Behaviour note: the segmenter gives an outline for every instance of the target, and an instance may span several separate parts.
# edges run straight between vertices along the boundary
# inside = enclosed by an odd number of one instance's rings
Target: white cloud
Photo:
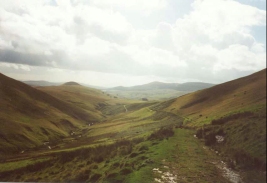
[[[155,76],[183,80],[200,80],[214,82],[222,81],[221,77],[214,75],[227,70],[226,80],[235,75],[228,72],[235,72],[242,74],[255,71],[265,67],[266,51],[264,45],[256,41],[252,33],[253,27],[258,26],[266,27],[266,11],[248,5],[244,5],[232,0],[195,0],[192,6],[192,11],[186,15],[177,19],[175,23],[160,22],[152,29],[142,29],[134,26],[130,20],[128,14],[146,14],[148,18],[158,16],[157,12],[164,12],[169,5],[167,0],[130,0],[126,2],[121,0],[93,0],[89,1],[77,0],[68,1],[64,0],[58,0],[53,3],[49,0],[39,1],[19,1],[11,0],[6,3],[0,0],[0,21],[1,25],[0,40],[0,61],[5,62],[35,66],[42,66],[73,70],[93,71],[105,73],[114,73],[126,75],[145,76]],[[27,66],[23,67],[17,65],[13,67],[31,71],[32,68]]]
[[[265,66],[266,54],[263,53],[259,54],[253,52],[249,50],[249,48],[243,45],[231,45],[229,48],[222,50],[218,53],[218,59],[219,61],[216,66],[215,66],[217,70],[224,69],[237,69],[241,71],[256,70],[259,68],[264,68]]]
[[[129,0],[126,2],[123,0],[92,0],[91,3],[95,5],[107,7],[111,7],[118,8],[126,9],[132,11],[137,11],[146,14],[150,14],[151,12],[159,10],[164,8],[168,5],[168,1],[166,0]]]
[[[232,69],[233,72],[250,71],[255,71],[264,68],[265,59],[266,52],[262,44],[257,43],[251,33],[252,26],[265,26],[266,16],[266,12],[250,6],[241,4],[231,0],[196,0],[193,4],[193,11],[189,14],[177,20],[176,24],[173,27],[174,43],[176,46],[181,59],[186,60],[190,69],[196,68],[205,68],[210,70],[210,72],[227,69]]]
[[[27,65],[17,64],[3,63],[0,62],[0,68],[11,68],[12,70],[12,68],[16,70],[20,70],[18,69],[26,71],[31,71],[31,67]]]
[[[150,62],[151,60],[150,66],[154,67],[153,66],[153,64],[160,64],[164,65],[165,64],[172,67],[185,67],[187,65],[184,61],[180,60],[179,56],[173,54],[172,52],[156,48],[152,48],[149,50]]]

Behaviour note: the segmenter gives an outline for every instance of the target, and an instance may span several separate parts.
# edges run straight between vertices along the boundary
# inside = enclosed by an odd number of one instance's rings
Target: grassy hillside
[[[235,167],[239,167],[247,169],[254,168],[263,170],[266,164],[266,69],[246,77],[218,85],[211,88],[185,95],[176,99],[164,102],[154,107],[155,110],[161,110],[175,114],[180,115],[184,118],[184,125],[196,128],[198,129],[198,137],[204,139],[206,145],[209,145],[221,152],[223,156],[230,157],[229,162],[231,164]],[[220,136],[225,139],[221,144],[217,142],[216,136]]]
[[[68,135],[74,129],[91,122],[99,121],[95,116],[91,115],[84,110],[82,110],[74,105],[69,104],[38,90],[18,81],[12,79],[0,74],[0,121],[1,125],[0,132],[0,147],[1,145],[0,153],[7,152],[20,151],[26,148],[31,148],[42,145],[46,141],[55,140]]]
[[[225,83],[206,89],[192,93],[186,95],[178,98],[176,100],[168,101],[168,105],[165,105],[165,110],[177,114],[179,114],[187,118],[186,123],[191,122],[187,125],[194,126],[200,126],[204,124],[209,124],[212,120],[241,111],[247,111],[256,110],[266,105],[266,69],[259,72],[246,77],[235,80]]]

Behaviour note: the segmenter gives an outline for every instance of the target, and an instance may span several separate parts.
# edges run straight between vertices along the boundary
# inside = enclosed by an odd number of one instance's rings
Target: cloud
[[[160,22],[157,27],[155,32],[155,36],[152,41],[152,44],[157,47],[162,49],[176,51],[176,49],[174,45],[173,36],[173,27],[169,24],[164,22]]]
[[[205,69],[210,73],[218,73],[223,70],[228,70],[233,72],[245,73],[242,71],[256,71],[264,67],[266,57],[266,53],[263,45],[258,43],[252,35],[250,30],[255,26],[265,26],[266,16],[266,11],[260,10],[259,9],[230,0],[222,1],[224,0],[196,0],[192,5],[193,11],[189,14],[177,20],[175,25],[173,27],[173,33],[174,43],[176,46],[181,59],[186,60],[190,70]],[[196,73],[193,77],[200,76],[200,73]],[[225,75],[225,79],[229,79],[229,75]],[[215,76],[213,79],[220,78]]]
[[[46,58],[42,55],[38,55],[23,53],[18,52],[11,50],[0,50],[0,60],[4,62],[11,63],[23,64],[35,66],[53,66],[50,61],[50,59]]]
[[[16,70],[31,71],[31,66],[20,64],[16,64],[2,63],[0,61],[0,68],[5,68],[5,71],[8,67],[9,70],[15,69]]]
[[[0,34],[0,62],[47,67],[57,69],[67,69],[82,72],[87,71],[139,76],[153,76],[183,80],[199,80],[215,82],[220,82],[224,78],[216,74],[225,72],[225,81],[237,75],[233,73],[244,74],[265,68],[266,46],[258,42],[253,35],[253,27],[266,27],[266,11],[231,0],[195,0],[192,5],[192,10],[174,22],[160,22],[153,29],[134,26],[131,18],[141,14],[149,18],[164,14],[170,4],[165,0],[150,0],[146,1],[132,0],[125,2],[121,0],[93,0],[89,1],[77,0],[65,1],[67,0],[21,1],[10,0],[6,3],[0,2],[0,21],[1,25]]]
[[[92,0],[91,3],[91,4],[96,5],[102,7],[111,7],[123,9],[127,9],[129,11],[138,11],[139,13],[150,14],[151,12],[159,10],[167,7],[168,3],[168,1],[166,0],[145,0],[147,1],[139,0],[128,0],[126,4],[124,0]]]

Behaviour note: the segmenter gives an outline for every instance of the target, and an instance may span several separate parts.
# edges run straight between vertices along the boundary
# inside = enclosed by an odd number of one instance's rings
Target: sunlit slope
[[[98,121],[95,117],[87,113],[86,111],[68,103],[62,101],[43,92],[29,86],[21,82],[12,79],[0,74],[0,147],[1,147],[0,151],[11,152],[11,150],[17,151],[25,148],[39,146],[45,141],[55,140],[56,139],[68,135],[71,130],[86,124],[91,121]]]
[[[159,105],[155,106],[155,110],[171,112],[177,115],[181,115],[184,119],[183,125],[197,127],[197,137],[203,139],[206,145],[212,146],[214,148],[225,156],[230,158],[229,163],[233,162],[237,162],[238,166],[245,168],[249,167],[252,169],[265,170],[266,164],[266,69],[246,77],[235,80],[200,91],[180,97],[176,99],[164,102]],[[224,140],[223,143],[218,144],[216,138],[217,135],[223,136]]]
[[[245,77],[225,83],[203,90],[195,92],[161,104],[159,107],[176,114],[179,114],[187,118],[186,124],[188,121],[190,125],[201,125],[206,123],[210,123],[212,119],[219,118],[226,115],[240,111],[246,111],[255,110],[262,106],[266,105],[266,69],[261,71],[246,77]]]

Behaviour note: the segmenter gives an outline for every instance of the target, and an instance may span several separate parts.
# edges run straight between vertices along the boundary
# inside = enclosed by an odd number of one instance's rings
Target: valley
[[[130,99],[105,91],[89,88],[73,82],[55,86],[36,86],[32,87],[0,74],[0,148],[0,181],[15,182],[117,182],[152,182],[173,183],[177,182],[192,183],[220,182],[225,183],[237,183],[266,182],[266,69],[246,77],[203,89],[167,100],[154,100],[143,101],[137,98]],[[221,141],[216,140],[219,135]]]
[[[114,96],[121,97],[119,98],[124,98],[136,100],[144,99],[144,98],[148,100],[168,100],[174,98],[176,98],[180,96],[200,90],[212,87],[215,84],[197,82],[181,83],[183,84],[173,83],[152,82],[147,84],[129,87],[124,87],[120,86],[118,87],[102,89],[106,92]]]

